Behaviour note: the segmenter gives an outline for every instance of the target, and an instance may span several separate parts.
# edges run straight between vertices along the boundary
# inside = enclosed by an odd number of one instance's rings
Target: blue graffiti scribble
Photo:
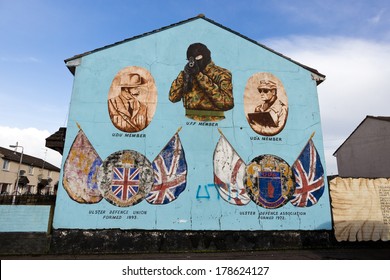
[[[211,198],[210,193],[208,189],[211,188],[215,190],[217,195],[217,199],[219,200],[220,199],[220,195],[216,187],[219,186],[213,183],[211,184],[203,185],[204,192],[203,190],[201,193],[202,186],[200,185],[198,185],[198,187],[196,197],[198,199],[209,199]]]

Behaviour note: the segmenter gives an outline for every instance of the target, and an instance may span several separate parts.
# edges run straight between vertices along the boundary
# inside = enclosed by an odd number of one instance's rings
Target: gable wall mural
[[[84,229],[107,229],[111,228],[132,229],[215,230],[310,230],[331,229],[329,193],[327,187],[320,117],[316,83],[309,72],[300,66],[202,18],[131,40],[82,56],[76,69],[63,157],[62,180],[58,193],[53,228]]]

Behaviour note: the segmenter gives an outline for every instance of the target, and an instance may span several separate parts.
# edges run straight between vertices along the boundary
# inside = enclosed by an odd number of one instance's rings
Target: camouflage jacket
[[[170,102],[177,102],[183,99],[183,104],[186,110],[186,116],[198,121],[215,121],[224,119],[224,111],[231,110],[234,106],[234,102],[232,90],[232,76],[229,70],[219,67],[212,62],[207,65],[205,69],[192,78],[192,88],[189,92],[185,92],[184,87],[184,71],[180,72],[177,78],[173,81],[170,89],[169,98]]]

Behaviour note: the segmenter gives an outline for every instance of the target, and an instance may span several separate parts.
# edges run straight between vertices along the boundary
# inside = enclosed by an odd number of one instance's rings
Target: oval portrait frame
[[[281,132],[284,128],[286,124],[288,115],[288,98],[282,82],[277,77],[271,73],[265,72],[260,72],[252,75],[247,82],[244,93],[244,110],[246,118],[252,130],[261,135],[268,136],[272,136]],[[258,88],[262,83],[268,86],[271,85],[276,88],[276,99],[269,104],[265,104],[265,102],[260,99]],[[261,111],[257,111],[256,108],[262,108]]]
[[[150,72],[146,69],[138,66],[129,66],[120,70],[113,79],[108,94],[108,111],[112,124],[118,129],[125,132],[139,132],[146,128],[151,122],[154,116],[156,110],[158,94],[154,79]],[[119,97],[120,96],[122,87],[131,87],[138,87],[141,92],[136,98],[138,100],[136,108],[131,110],[134,115],[130,115],[127,104],[127,100]],[[131,76],[139,78],[134,82],[131,78]]]

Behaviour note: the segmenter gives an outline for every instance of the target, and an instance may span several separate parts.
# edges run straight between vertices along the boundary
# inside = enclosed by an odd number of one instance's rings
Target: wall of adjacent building
[[[49,232],[51,228],[51,222],[50,211],[52,206],[48,205],[0,205],[0,232]]]
[[[388,141],[390,134],[390,126],[388,121],[384,121],[371,118],[367,118],[346,141],[337,152],[337,163],[339,176],[343,177],[364,178],[386,178],[390,177],[390,168],[389,164],[390,152],[390,142]]]

